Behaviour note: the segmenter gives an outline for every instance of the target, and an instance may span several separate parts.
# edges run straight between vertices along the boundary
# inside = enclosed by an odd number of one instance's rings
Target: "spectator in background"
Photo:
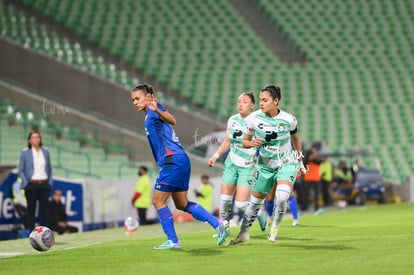
[[[210,182],[209,180],[209,176],[205,174],[201,176],[201,183],[202,183],[199,189],[200,190],[194,190],[197,198],[198,203],[205,208],[208,212],[212,213],[212,207],[214,190],[213,186]]]
[[[333,165],[331,161],[326,157],[328,156],[323,156],[322,158],[322,162],[320,165],[321,184],[322,190],[322,194],[324,205],[324,206],[328,206],[332,205],[332,201],[331,194],[332,192],[331,187],[333,179]]]
[[[138,170],[138,175],[139,177],[135,187],[134,194],[131,200],[132,205],[137,209],[137,213],[139,218],[140,225],[144,225],[157,223],[159,220],[147,220],[147,211],[151,204],[151,191],[152,189],[148,172],[148,168],[145,166],[140,166]]]
[[[21,179],[21,189],[24,189],[27,202],[27,228],[32,231],[35,227],[35,213],[37,204],[38,202],[39,223],[43,226],[48,226],[48,215],[49,199],[52,182],[52,171],[49,152],[46,148],[42,147],[41,134],[36,130],[32,130],[29,134],[27,139],[28,143],[26,148],[21,152],[18,175]]]
[[[308,152],[305,157],[305,161],[307,168],[307,172],[304,177],[302,185],[300,187],[301,192],[300,197],[301,203],[300,203],[302,211],[307,211],[309,206],[309,193],[311,187],[313,189],[314,197],[314,208],[315,214],[321,214],[323,210],[319,210],[319,197],[321,180],[320,169],[320,165],[321,161],[318,155],[318,149],[313,145]]]
[[[19,176],[14,183],[12,187],[13,193],[13,203],[14,209],[20,219],[22,225],[26,228],[27,228],[27,201],[26,201],[24,189],[20,188],[22,180]]]
[[[337,168],[335,170],[334,174],[335,180],[337,184],[336,188],[339,189],[352,189],[353,187],[353,181],[352,183],[353,178],[351,169],[349,169],[346,165],[345,161],[340,161]]]
[[[70,225],[67,222],[67,216],[65,206],[62,201],[62,190],[57,189],[53,192],[52,199],[49,205],[49,217],[50,229],[55,232],[59,234],[70,233],[74,233],[78,232],[78,228]]]

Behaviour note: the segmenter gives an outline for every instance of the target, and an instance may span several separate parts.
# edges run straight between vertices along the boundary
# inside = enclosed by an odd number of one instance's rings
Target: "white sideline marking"
[[[68,250],[87,247],[94,245],[100,244],[104,242],[96,242],[94,243],[86,244],[78,246],[69,247],[62,249],[64,250]]]
[[[12,257],[24,254],[26,253],[20,252],[9,252],[7,253],[0,253],[0,258]]]

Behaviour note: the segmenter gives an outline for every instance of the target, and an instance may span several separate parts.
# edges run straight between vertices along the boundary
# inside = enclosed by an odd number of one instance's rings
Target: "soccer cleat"
[[[263,210],[262,212],[257,218],[260,225],[261,231],[264,232],[267,230],[268,225],[267,216],[265,212]]]
[[[230,241],[227,245],[228,246],[234,246],[244,242],[247,242],[250,238],[248,233],[243,233],[245,234],[240,234],[234,239]]]
[[[228,230],[226,229],[224,221],[220,220],[219,222],[219,226],[216,228],[217,240],[219,246],[221,246],[224,242],[228,235]]]
[[[181,245],[180,242],[175,243],[170,240],[165,241],[162,245],[154,247],[154,249],[160,250],[165,249],[181,249]]]
[[[294,221],[293,219],[292,226],[299,226],[300,224],[299,220],[295,219]]]
[[[229,221],[225,220],[223,221],[224,227],[225,227],[227,232],[227,236],[231,235],[230,234],[230,225]],[[217,234],[215,234],[211,236],[214,238],[217,238]]]
[[[270,234],[268,236],[268,240],[271,242],[275,242],[278,238],[279,227],[278,229],[276,226],[272,226],[270,232]]]

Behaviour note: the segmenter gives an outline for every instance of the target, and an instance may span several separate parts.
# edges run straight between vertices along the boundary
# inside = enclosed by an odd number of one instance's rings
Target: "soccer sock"
[[[237,213],[239,217],[239,221],[241,221],[244,216],[245,212],[249,202],[247,201],[235,201],[235,208],[237,209]]]
[[[290,193],[290,186],[289,186],[285,184],[281,184],[283,185],[278,185],[276,189],[276,203],[275,218],[273,222],[273,226],[279,227],[280,224],[286,211],[286,206]]]
[[[175,231],[174,227],[174,223],[172,214],[169,208],[165,207],[158,210],[157,211],[159,218],[160,218],[160,222],[164,232],[167,236],[168,240],[170,240],[175,243],[179,242],[178,241],[178,238]]]
[[[232,208],[231,210],[232,203],[232,199],[233,197],[234,196],[230,195],[221,194],[220,199],[220,217],[221,219],[229,221],[231,217]]]
[[[253,223],[256,219],[258,215],[258,213],[262,206],[264,202],[264,199],[257,198],[252,195],[249,203],[246,209],[242,222],[240,230],[240,234],[244,233],[248,233],[249,230]]]
[[[265,207],[269,217],[272,217],[273,216],[274,206],[275,206],[274,201],[270,201],[266,200],[265,203]]]
[[[218,227],[219,223],[219,220],[207,211],[200,205],[196,203],[189,201],[187,205],[184,210],[184,211],[189,213],[196,219],[203,222],[207,222],[214,228]]]
[[[298,219],[298,207],[296,197],[293,195],[291,195],[288,200],[289,209],[290,209],[293,219],[296,220]]]

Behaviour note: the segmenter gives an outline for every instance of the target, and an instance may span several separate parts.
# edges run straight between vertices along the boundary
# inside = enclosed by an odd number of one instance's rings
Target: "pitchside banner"
[[[81,180],[70,180],[58,178],[54,178],[51,193],[56,189],[60,189],[62,192],[62,200],[65,205],[69,223],[78,227],[81,232],[82,230],[82,224],[84,216],[84,182]],[[13,192],[12,187],[17,179],[17,174],[14,172],[9,174],[7,178],[0,185],[0,240],[5,239],[13,238],[13,228],[18,227],[21,223],[14,210],[13,203]]]

